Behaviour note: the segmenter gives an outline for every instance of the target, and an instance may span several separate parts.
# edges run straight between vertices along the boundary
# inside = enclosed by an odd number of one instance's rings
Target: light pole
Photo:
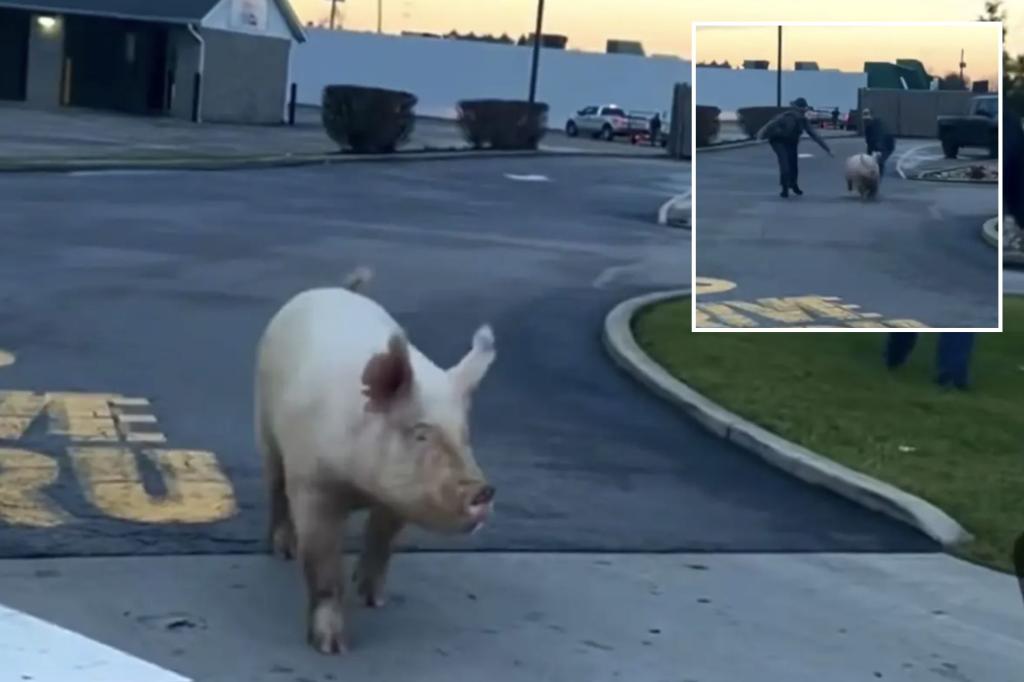
[[[382,33],[382,10],[383,0],[378,0],[377,5],[377,32],[378,34]]]
[[[337,11],[337,6],[338,0],[331,0],[330,25],[330,30],[335,30],[336,17]]]
[[[781,108],[782,96],[782,32],[783,28],[780,24],[778,27],[777,48],[777,107]]]
[[[529,96],[529,103],[534,104],[536,97],[536,92],[540,52],[540,44],[543,24],[544,0],[538,0],[538,5],[534,38]]]

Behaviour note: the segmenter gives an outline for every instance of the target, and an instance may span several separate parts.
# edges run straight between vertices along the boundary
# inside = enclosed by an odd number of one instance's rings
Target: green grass
[[[641,346],[675,376],[728,409],[788,439],[861,472],[890,483],[937,505],[963,524],[977,540],[957,551],[965,558],[1006,571],[1012,571],[1010,555],[1015,538],[1024,530],[1024,297],[1006,297],[1004,308],[1004,333],[977,335],[971,370],[972,387],[968,392],[941,389],[934,382],[935,334],[923,334],[908,365],[891,373],[883,360],[885,334],[793,334],[691,333],[689,298],[667,302],[644,311],[635,321],[635,333]]]

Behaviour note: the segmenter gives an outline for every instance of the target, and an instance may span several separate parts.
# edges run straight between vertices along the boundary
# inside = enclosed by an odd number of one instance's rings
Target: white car
[[[600,106],[587,106],[577,112],[567,123],[565,129],[567,136],[574,137],[581,134],[601,138],[609,141],[617,137],[628,136],[647,130],[647,122],[628,115],[622,108],[615,105],[602,105]]]

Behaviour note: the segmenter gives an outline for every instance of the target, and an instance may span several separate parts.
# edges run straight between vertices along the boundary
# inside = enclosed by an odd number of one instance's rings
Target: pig
[[[343,614],[344,574],[341,547],[346,519],[356,510],[369,510],[362,552],[352,576],[358,594],[367,607],[384,605],[384,583],[395,539],[407,523],[445,534],[468,534],[480,528],[492,512],[495,493],[473,456],[468,419],[472,398],[496,357],[494,334],[489,325],[482,325],[473,335],[470,349],[458,363],[444,370],[412,346],[404,330],[381,305],[361,293],[373,272],[360,267],[339,286],[311,289],[295,295],[272,317],[257,345],[254,396],[256,442],[264,463],[270,506],[268,538],[273,553],[287,560],[296,556],[304,574],[308,598],[307,640],[314,649],[328,655],[347,651]]]
[[[871,154],[860,153],[853,155],[846,160],[845,175],[848,191],[856,190],[862,199],[876,196],[880,181],[880,173],[879,160],[882,154],[877,151]]]

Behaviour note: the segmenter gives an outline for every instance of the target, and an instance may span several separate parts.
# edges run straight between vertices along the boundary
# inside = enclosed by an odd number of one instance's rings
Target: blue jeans
[[[937,383],[943,386],[953,385],[959,388],[967,388],[970,362],[974,341],[974,333],[940,333],[937,351]],[[893,368],[903,365],[909,357],[915,347],[918,336],[918,332],[895,332],[888,335],[886,351],[886,362],[888,367]]]

